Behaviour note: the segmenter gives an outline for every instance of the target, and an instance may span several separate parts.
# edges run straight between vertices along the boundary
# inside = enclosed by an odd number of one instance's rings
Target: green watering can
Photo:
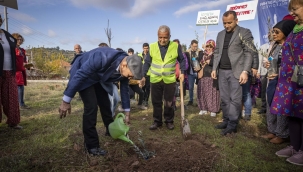
[[[130,143],[133,144],[133,142],[126,136],[129,130],[129,126],[124,123],[125,115],[122,113],[118,113],[115,118],[114,122],[110,123],[108,129],[109,127],[109,132],[112,138],[116,139],[120,139],[122,140]]]

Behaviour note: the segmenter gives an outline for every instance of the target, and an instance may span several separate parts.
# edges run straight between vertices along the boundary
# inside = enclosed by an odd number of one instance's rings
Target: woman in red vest
[[[24,42],[24,40],[23,36],[18,33],[13,33],[12,36],[17,40],[16,49],[15,47],[16,57],[16,63],[17,67],[16,76],[16,80],[18,87],[18,95],[19,105],[21,110],[28,109],[30,108],[24,104],[24,86],[28,85],[27,84],[26,75],[26,71],[24,66],[27,62],[26,56],[25,53],[26,53],[24,49],[19,46]]]

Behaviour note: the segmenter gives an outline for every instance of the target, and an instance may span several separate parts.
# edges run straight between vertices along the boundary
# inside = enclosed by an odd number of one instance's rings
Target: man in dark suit
[[[248,75],[251,71],[252,61],[253,58],[250,51],[251,44],[253,43],[253,38],[250,30],[241,27],[237,25],[238,21],[237,16],[235,11],[228,11],[223,14],[223,18],[224,30],[218,33],[217,40],[217,45],[214,52],[214,62],[212,74],[212,78],[217,79],[217,72],[218,76],[220,95],[222,103],[223,119],[222,123],[216,126],[217,129],[223,129],[221,133],[223,135],[230,133],[237,132],[238,118],[241,111],[242,99],[242,89],[241,85],[246,83],[248,79]]]
[[[129,125],[130,115],[129,113],[130,109],[129,95],[128,88],[128,80],[132,78],[139,80],[143,77],[142,68],[142,63],[141,58],[136,55],[128,56],[124,51],[118,51],[108,47],[100,47],[83,54],[77,59],[88,59],[82,64],[77,62],[72,68],[70,72],[71,75],[70,80],[64,93],[63,101],[59,108],[60,118],[65,117],[67,112],[71,113],[71,107],[70,102],[75,93],[79,91],[84,104],[83,125],[83,130],[85,146],[89,154],[96,155],[105,155],[107,151],[100,149],[98,135],[96,129],[97,111],[99,105],[104,123],[107,127],[112,121],[111,114],[112,116],[111,105],[108,94],[113,95],[113,82],[120,81],[120,92],[122,100],[122,106],[125,111],[126,118],[125,120]],[[97,97],[102,97],[102,99],[98,99]]]

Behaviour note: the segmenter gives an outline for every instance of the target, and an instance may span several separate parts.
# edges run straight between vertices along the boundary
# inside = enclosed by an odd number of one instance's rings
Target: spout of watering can
[[[118,137],[120,139],[126,142],[128,142],[132,144],[133,145],[134,144],[126,135],[122,135]]]

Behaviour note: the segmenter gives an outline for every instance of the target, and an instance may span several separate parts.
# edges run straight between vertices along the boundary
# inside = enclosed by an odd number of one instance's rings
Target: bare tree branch
[[[104,29],[105,31],[105,33],[108,39],[108,44],[110,48],[111,46],[111,40],[113,39],[111,31],[111,28],[109,28],[109,21],[108,19],[108,24],[106,29]]]

